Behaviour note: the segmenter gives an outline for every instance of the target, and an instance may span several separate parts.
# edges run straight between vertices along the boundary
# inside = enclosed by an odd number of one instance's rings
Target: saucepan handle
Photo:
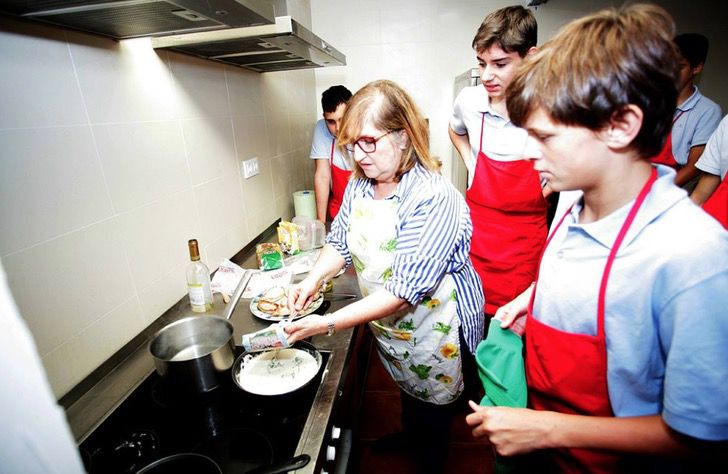
[[[245,288],[253,273],[251,270],[245,270],[234,292],[230,301],[227,305],[223,313],[223,317],[229,320],[236,307]]]
[[[247,472],[247,474],[279,474],[286,473],[290,471],[300,469],[306,466],[309,462],[311,458],[308,454],[303,454],[268,466],[264,466],[256,468]]]

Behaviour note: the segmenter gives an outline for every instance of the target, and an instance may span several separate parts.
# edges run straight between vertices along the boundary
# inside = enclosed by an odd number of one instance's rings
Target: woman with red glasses
[[[317,334],[333,332],[363,323],[369,323],[383,365],[401,389],[403,432],[387,436],[374,446],[375,450],[410,449],[416,457],[419,473],[442,472],[446,457],[451,423],[465,386],[477,389],[473,353],[483,334],[483,296],[480,281],[468,257],[472,227],[467,206],[461,195],[439,172],[439,164],[429,153],[427,124],[409,95],[392,81],[376,81],[359,90],[350,100],[339,131],[338,140],[350,153],[354,163],[353,178],[348,184],[340,211],[335,219],[320,258],[308,276],[289,293],[289,305],[292,312],[304,309],[316,295],[323,281],[332,277],[344,266],[354,264],[363,298],[331,314],[304,318],[285,327],[291,343]]]

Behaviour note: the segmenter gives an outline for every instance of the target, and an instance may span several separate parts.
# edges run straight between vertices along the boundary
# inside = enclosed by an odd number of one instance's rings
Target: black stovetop
[[[207,394],[183,394],[169,386],[166,380],[154,373],[147,377],[121,405],[79,446],[88,474],[132,474],[160,459],[181,453],[196,453],[212,458],[224,474],[245,473],[252,469],[277,463],[293,457],[330,353],[322,351],[323,363],[316,378],[304,387],[290,394],[266,397],[245,393],[235,385],[229,377],[223,377],[225,382]]]

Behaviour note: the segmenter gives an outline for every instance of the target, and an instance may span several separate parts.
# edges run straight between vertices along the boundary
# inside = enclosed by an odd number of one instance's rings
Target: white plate
[[[261,294],[251,299],[250,306],[250,310],[253,315],[267,321],[280,321],[284,319],[288,319],[288,315],[273,315],[262,311],[257,307]],[[295,315],[291,320],[297,320],[314,312],[320,307],[323,301],[323,294],[319,292],[319,296],[303,311]]]

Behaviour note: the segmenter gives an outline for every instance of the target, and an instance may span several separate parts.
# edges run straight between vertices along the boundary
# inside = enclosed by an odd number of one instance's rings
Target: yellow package
[[[289,255],[293,255],[300,252],[300,248],[298,230],[298,226],[291,222],[285,221],[281,221],[277,229],[279,243],[282,250]]]

